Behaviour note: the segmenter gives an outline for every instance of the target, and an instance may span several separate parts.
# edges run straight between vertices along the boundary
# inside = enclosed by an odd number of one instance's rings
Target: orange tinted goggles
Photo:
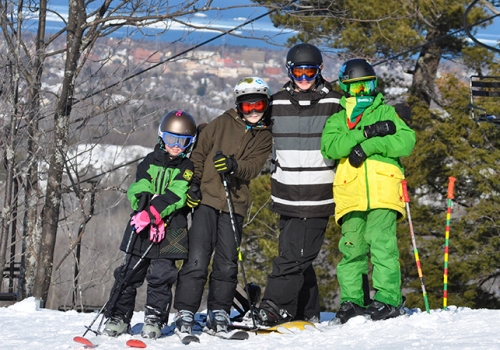
[[[238,105],[238,109],[244,114],[250,114],[254,111],[257,113],[261,113],[265,112],[268,106],[268,101],[266,100],[258,100],[260,101],[250,102],[239,102]]]
[[[299,66],[295,67],[290,67],[290,72],[294,80],[301,80],[305,79],[308,81],[315,79],[319,73],[320,69],[318,66]]]

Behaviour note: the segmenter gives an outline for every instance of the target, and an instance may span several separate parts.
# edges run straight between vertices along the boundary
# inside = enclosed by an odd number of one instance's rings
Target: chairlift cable
[[[464,13],[463,16],[463,28],[466,34],[472,41],[481,46],[489,50],[491,50],[495,52],[500,53],[500,49],[494,47],[483,43],[480,41],[470,33],[469,27],[473,27],[467,25],[467,16],[470,11],[480,0],[474,0],[467,8]],[[490,18],[492,18],[500,15],[500,13],[499,13],[494,16]]]
[[[237,30],[262,18],[265,17],[278,10],[278,8],[270,10],[263,14],[258,16],[230,29],[223,32],[207,40],[181,52],[151,66],[134,74],[127,77],[117,82],[107,86],[102,89],[92,93],[86,96],[79,100],[75,101],[73,105],[74,105],[87,99],[103,92],[113,87],[131,79],[137,76],[157,67],[183,55],[198,48],[207,44],[219,38]],[[292,0],[283,7],[289,6],[298,0]]]

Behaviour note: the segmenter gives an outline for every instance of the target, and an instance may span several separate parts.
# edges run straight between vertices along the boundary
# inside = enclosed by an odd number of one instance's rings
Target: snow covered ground
[[[361,317],[352,318],[347,324],[338,326],[328,326],[328,321],[334,317],[334,313],[322,313],[321,323],[317,325],[319,331],[304,331],[291,334],[250,335],[249,339],[244,341],[224,340],[205,334],[201,334],[201,342],[197,344],[183,345],[175,334],[168,334],[157,340],[144,339],[148,349],[200,348],[205,350],[216,349],[260,350],[273,349],[301,350],[320,349],[385,349],[389,350],[402,349],[472,349],[477,350],[500,349],[500,310],[474,309],[451,306],[448,311],[437,309],[428,314],[419,310],[412,310],[411,315],[378,322],[368,321]],[[69,349],[84,349],[85,347],[73,341],[73,337],[83,335],[86,326],[95,318],[96,314],[80,314],[74,311],[63,312],[45,309],[37,310],[34,299],[29,298],[12,306],[0,308],[1,349],[38,350]],[[144,316],[143,312],[135,312],[132,322],[135,335],[123,335],[117,338],[95,335],[89,332],[86,337],[96,344],[99,350],[112,349],[127,349],[126,341],[134,337],[140,339],[140,331]],[[168,333],[167,326],[162,332]]]

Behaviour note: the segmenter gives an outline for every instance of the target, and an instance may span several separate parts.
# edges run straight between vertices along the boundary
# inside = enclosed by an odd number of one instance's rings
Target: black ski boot
[[[192,332],[194,324],[194,313],[190,311],[186,310],[179,310],[176,314],[174,320],[176,326],[181,333],[185,333],[192,334]]]
[[[367,312],[370,316],[372,320],[383,320],[400,316],[406,314],[405,307],[405,302],[407,298],[403,297],[403,301],[401,305],[397,306],[397,307],[390,305],[374,300],[370,305],[367,310]]]
[[[209,310],[207,317],[206,326],[210,329],[217,333],[220,332],[228,332],[229,330],[228,328],[230,324],[230,320],[229,316],[225,310]]]
[[[335,318],[329,322],[329,325],[342,324],[346,323],[350,319],[354,317],[367,314],[367,309],[356,304],[350,301],[344,301],[341,305],[337,313]]]
[[[279,308],[275,303],[269,300],[265,300],[260,303],[259,308],[256,309],[256,317],[259,323],[259,324],[267,326],[272,326],[280,324],[291,321],[292,317],[287,310]]]

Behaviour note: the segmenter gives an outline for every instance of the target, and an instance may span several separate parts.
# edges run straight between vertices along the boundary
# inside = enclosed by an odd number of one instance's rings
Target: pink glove
[[[130,224],[135,227],[136,233],[137,233],[141,232],[144,228],[150,224],[150,218],[148,212],[144,210],[138,213],[132,217]]]
[[[155,208],[154,206],[150,206],[150,213],[154,216],[155,220],[155,224],[151,224],[150,231],[150,241],[157,243],[161,242],[164,239],[165,235],[165,224],[161,217],[159,213]]]

